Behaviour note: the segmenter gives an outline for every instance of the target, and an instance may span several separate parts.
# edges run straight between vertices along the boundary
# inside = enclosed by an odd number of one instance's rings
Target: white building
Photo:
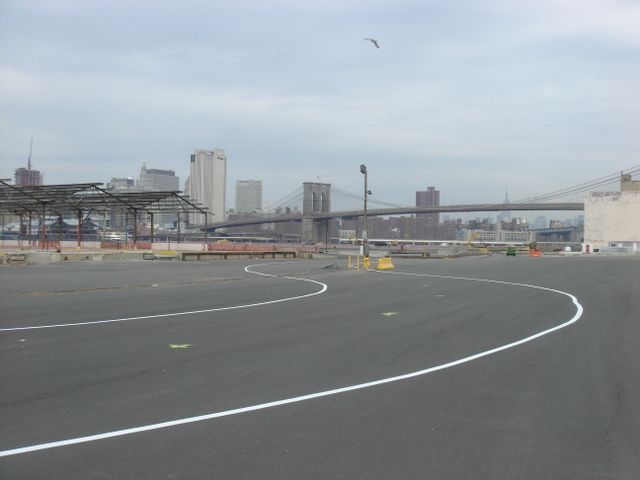
[[[262,182],[259,180],[237,180],[236,185],[235,209],[238,214],[247,213],[260,212],[262,209]]]
[[[640,206],[640,181],[632,181],[630,175],[622,175],[619,192],[591,192],[585,199],[585,222],[584,231],[585,251],[603,250],[639,252],[640,246]]]
[[[224,221],[226,209],[226,167],[227,159],[224,149],[214,149],[213,151],[205,150],[195,150],[191,156],[190,173],[185,189],[193,200],[208,208],[208,223]],[[190,214],[190,223],[201,225],[205,223],[204,215],[199,213]]]

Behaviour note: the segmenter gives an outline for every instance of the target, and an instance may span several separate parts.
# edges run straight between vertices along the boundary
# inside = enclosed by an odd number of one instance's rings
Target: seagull
[[[365,41],[370,41],[375,47],[379,49],[380,48],[378,43],[376,39],[369,38],[365,38]]]

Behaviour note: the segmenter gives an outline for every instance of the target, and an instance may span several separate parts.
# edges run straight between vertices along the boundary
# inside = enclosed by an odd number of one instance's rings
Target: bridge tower
[[[302,231],[302,238],[304,242],[322,242],[326,240],[328,230],[328,221],[317,221],[310,217],[317,214],[330,212],[331,194],[331,184],[312,182],[303,182],[303,210]]]

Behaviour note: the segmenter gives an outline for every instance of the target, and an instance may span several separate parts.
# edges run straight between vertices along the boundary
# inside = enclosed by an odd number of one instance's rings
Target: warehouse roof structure
[[[102,188],[103,183],[80,183],[56,185],[24,186],[13,185],[0,178],[0,213],[21,216],[28,215],[40,217],[42,222],[48,216],[68,217],[73,216],[81,219],[81,224],[90,214],[118,210],[134,213],[134,242],[136,229],[135,219],[138,213],[146,213],[153,219],[153,214],[170,212],[183,213],[203,213],[206,219],[209,213],[206,207],[190,199],[179,191],[145,191],[139,192],[115,191]]]

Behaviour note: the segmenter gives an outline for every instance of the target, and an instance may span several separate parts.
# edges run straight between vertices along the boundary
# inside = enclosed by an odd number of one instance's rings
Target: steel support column
[[[133,246],[135,249],[137,242],[137,209],[134,209],[133,212],[134,213],[133,218],[134,223],[133,226]]]
[[[78,209],[78,216],[77,237],[77,244],[78,248],[81,248],[82,240],[82,224],[83,222],[82,209]]]
[[[58,225],[59,230],[58,231],[58,236],[59,248],[61,251],[62,233],[63,218],[62,214],[59,214]]]
[[[43,203],[42,208],[40,226],[40,233],[42,245],[41,249],[42,248],[48,250],[48,245],[46,227],[45,217],[46,213],[46,205],[44,204]]]

